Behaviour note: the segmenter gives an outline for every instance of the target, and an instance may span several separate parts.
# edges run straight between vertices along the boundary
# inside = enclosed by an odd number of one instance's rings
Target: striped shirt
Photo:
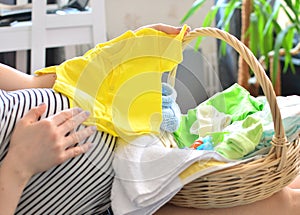
[[[80,143],[89,141],[94,143],[94,147],[86,153],[69,160],[64,163],[49,170],[35,175],[31,179],[24,190],[16,210],[16,214],[27,215],[46,214],[100,214],[105,213],[110,206],[110,194],[114,173],[112,167],[113,152],[115,145],[116,138],[104,132],[97,132]],[[43,102],[47,104],[47,109],[45,113],[41,118],[45,118],[65,109],[69,108],[69,102],[67,98],[59,93],[55,93],[52,89],[27,89],[16,91],[8,92],[0,90],[0,165],[7,152],[11,135],[16,123],[27,111]],[[81,124],[76,130],[83,128]]]

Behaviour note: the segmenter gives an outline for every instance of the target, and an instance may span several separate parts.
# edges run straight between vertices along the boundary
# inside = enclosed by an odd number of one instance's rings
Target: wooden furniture
[[[47,14],[47,5],[46,0],[32,0],[32,20],[27,22],[20,22],[8,27],[0,27],[0,52],[17,51],[16,60],[16,68],[22,71],[26,71],[27,61],[25,50],[31,50],[31,66],[30,71],[31,75],[35,70],[45,67],[46,52],[46,48],[59,47],[63,47],[84,44],[90,44],[94,46],[98,43],[106,41],[106,33],[105,0],[91,0],[89,10],[81,12],[61,15],[55,14]]]

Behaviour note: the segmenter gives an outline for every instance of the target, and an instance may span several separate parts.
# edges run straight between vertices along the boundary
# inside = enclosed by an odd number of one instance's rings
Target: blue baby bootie
[[[181,112],[179,107],[176,101],[177,94],[174,88],[170,85],[166,83],[162,83],[162,115],[163,119],[160,128],[165,131],[170,132],[175,132],[178,128],[180,124]]]

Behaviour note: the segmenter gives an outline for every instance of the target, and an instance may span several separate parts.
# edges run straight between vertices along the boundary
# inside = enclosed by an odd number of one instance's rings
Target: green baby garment
[[[196,109],[190,109],[192,110],[188,110],[187,114],[181,116],[180,125],[178,129],[173,134],[174,138],[176,141],[179,148],[190,147],[199,136],[200,135],[197,135],[190,133],[190,129],[193,124],[196,120],[197,119],[196,114]]]
[[[226,122],[231,119],[231,123],[238,120],[244,120],[247,116],[252,114],[263,109],[264,104],[257,99],[251,96],[249,92],[238,84],[235,84],[223,91],[216,94],[207,100],[202,103],[197,107],[189,110],[187,114],[182,116],[180,126],[178,130],[173,133],[175,139],[177,143],[180,148],[189,147],[193,144],[196,139],[199,138],[199,133],[194,135],[191,131],[191,127],[198,121],[197,114],[197,109],[207,106],[213,106],[217,111],[226,115],[226,119],[224,124],[222,128],[230,122]],[[228,132],[222,132],[218,131],[215,135],[214,132],[209,134],[215,137],[218,136],[222,139],[221,137]],[[205,119],[214,124],[214,118],[210,119]],[[206,125],[202,124],[199,122],[199,127]]]
[[[262,124],[259,119],[255,118],[251,116],[249,116],[244,120],[236,123],[241,124],[240,126],[236,126],[236,130],[231,132],[226,138],[225,136],[225,141],[221,143],[215,147],[215,150],[227,158],[232,159],[240,159],[242,158],[249,153],[252,152],[259,143],[262,135],[263,129]]]
[[[234,85],[219,93],[210,98],[205,102],[203,104],[211,105],[213,106],[219,111],[228,115],[232,118],[232,122],[245,119],[247,116],[262,110],[264,105],[257,99],[250,95],[250,93],[245,89],[239,85],[238,84],[234,84]]]

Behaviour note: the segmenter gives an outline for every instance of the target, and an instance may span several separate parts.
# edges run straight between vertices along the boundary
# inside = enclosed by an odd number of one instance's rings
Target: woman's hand
[[[46,109],[46,105],[44,104],[32,109],[18,122],[12,135],[9,148],[7,154],[1,164],[0,169],[0,214],[14,214],[15,209],[25,186],[33,175],[39,172],[45,171],[55,166],[64,162],[69,159],[84,153],[91,147],[91,143],[85,143],[79,146],[75,146],[75,144],[82,141],[96,131],[95,127],[91,126],[75,132],[74,129],[88,118],[87,113],[78,108],[65,110],[46,119],[38,120]]]
[[[95,127],[88,127],[77,132],[70,133],[79,125],[87,119],[90,115],[78,108],[68,109],[48,118],[38,121],[38,118],[46,111],[46,104],[41,105],[32,109],[18,122],[11,138],[9,150],[7,156],[17,166],[22,168],[19,169],[30,176],[49,169],[52,167],[62,163],[69,159],[86,152],[90,147],[92,143],[86,143],[80,146],[75,146],[73,145],[83,140],[96,131]]]
[[[156,30],[161,31],[168,34],[177,34],[181,31],[182,27],[177,27],[161,23],[156,23],[158,24],[154,24],[146,25],[141,27],[136,30],[137,31],[144,28],[152,28]],[[189,26],[186,32],[187,34],[190,30],[190,27]]]

